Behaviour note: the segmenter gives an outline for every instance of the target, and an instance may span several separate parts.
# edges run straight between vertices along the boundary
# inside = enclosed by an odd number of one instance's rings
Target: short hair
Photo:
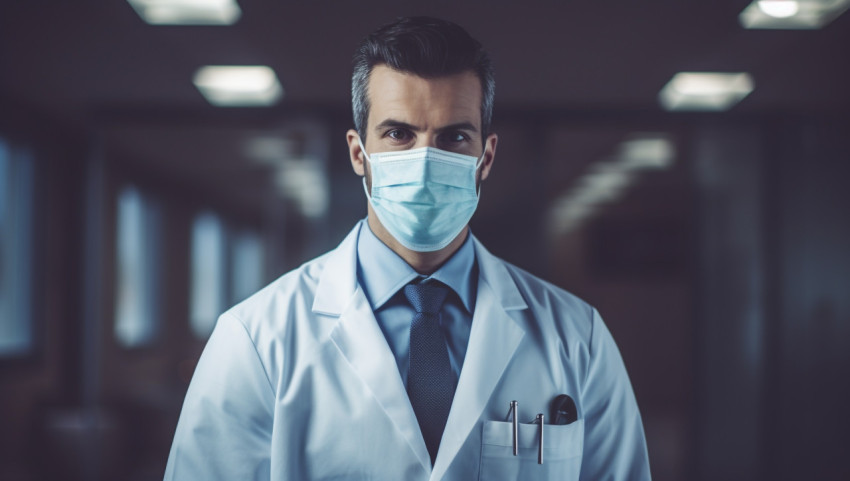
[[[449,21],[428,17],[403,17],[379,28],[364,39],[354,55],[352,82],[352,105],[355,128],[365,142],[370,105],[368,94],[368,80],[374,66],[384,64],[397,71],[408,72],[424,78],[434,78],[471,71],[477,75],[482,86],[481,115],[482,138],[487,138],[492,120],[495,85],[492,64],[489,56],[480,43],[469,35],[462,27]]]

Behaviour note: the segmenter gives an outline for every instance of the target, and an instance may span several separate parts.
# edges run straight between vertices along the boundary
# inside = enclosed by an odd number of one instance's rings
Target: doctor
[[[362,177],[369,213],[334,250],[285,275],[220,317],[197,367],[183,405],[164,479],[180,481],[249,480],[648,480],[650,476],[642,424],[630,383],[615,343],[596,310],[574,296],[491,255],[466,227],[477,205],[481,182],[491,174],[498,138],[490,129],[495,84],[488,55],[461,27],[443,20],[405,17],[379,29],[365,39],[356,53],[352,87],[355,127],[346,134],[353,168]],[[551,424],[552,401],[563,393],[575,401],[575,418]],[[515,400],[516,429],[507,412]],[[543,413],[543,426],[532,422]]]

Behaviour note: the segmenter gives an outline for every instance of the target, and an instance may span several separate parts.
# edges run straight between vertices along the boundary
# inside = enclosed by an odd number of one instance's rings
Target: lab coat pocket
[[[480,469],[479,480],[484,481],[525,480],[578,480],[579,476],[583,446],[583,420],[578,420],[568,425],[544,425],[543,464],[538,464],[538,453],[540,429],[539,424],[518,424],[518,456],[513,456],[513,433],[512,422],[487,421],[483,424]]]

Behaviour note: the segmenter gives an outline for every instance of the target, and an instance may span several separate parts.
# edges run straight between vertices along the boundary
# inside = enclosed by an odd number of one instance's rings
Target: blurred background
[[[500,136],[497,160],[472,223],[473,232],[496,254],[586,299],[600,310],[621,348],[643,416],[655,480],[850,480],[848,421],[850,362],[850,18],[847,0],[767,1],[441,1],[96,0],[72,2],[3,0],[0,4],[0,480],[161,480],[182,401],[195,364],[219,313],[290,269],[334,247],[366,212],[362,186],[350,167],[343,133],[352,126],[349,95],[351,56],[362,36],[399,15],[434,14],[460,23],[492,53],[497,81],[494,129]],[[209,66],[253,66],[246,71],[203,69]]]

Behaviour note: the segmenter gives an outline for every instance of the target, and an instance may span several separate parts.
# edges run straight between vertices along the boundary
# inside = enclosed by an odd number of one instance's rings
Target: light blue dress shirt
[[[358,262],[357,277],[371,306],[380,327],[395,358],[403,383],[407,384],[409,350],[409,330],[414,311],[401,291],[405,285],[422,276],[386,245],[375,235],[365,221],[357,242],[357,256]],[[477,267],[471,234],[460,247],[439,269],[426,279],[438,280],[450,287],[451,291],[441,311],[441,325],[445,334],[451,367],[457,381],[466,354],[471,328],[477,282]]]

